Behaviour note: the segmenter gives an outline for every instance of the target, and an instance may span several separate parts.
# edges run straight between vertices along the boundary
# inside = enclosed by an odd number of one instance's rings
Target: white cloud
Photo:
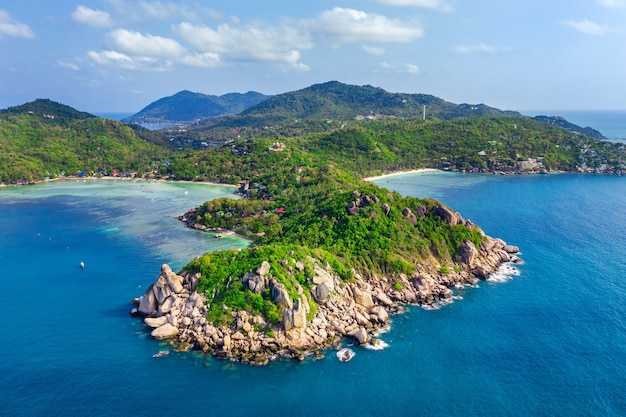
[[[389,19],[382,15],[370,14],[357,10],[337,7],[324,12],[318,17],[305,23],[313,32],[327,38],[333,42],[345,43],[356,42],[410,42],[423,36],[423,30],[416,25]]]
[[[194,4],[192,8],[187,5],[174,2],[148,1],[144,0],[139,1],[123,0],[107,0],[113,7],[117,13],[129,19],[136,20],[174,20],[179,19],[197,21],[201,15],[207,15],[216,18],[220,16],[220,14],[210,9],[204,7],[198,4]]]
[[[144,35],[140,33],[123,29],[118,29],[111,32],[109,35],[115,46],[123,51],[132,55],[173,58],[181,55],[185,53],[185,49],[175,40],[149,34]]]
[[[13,19],[9,13],[4,10],[0,9],[0,40],[4,34],[5,35],[15,37],[19,37],[29,39],[35,38],[35,34],[29,26]]]
[[[106,27],[111,26],[112,22],[109,13],[99,10],[94,10],[85,6],[81,5],[71,14],[73,20],[78,23],[83,24],[94,27]]]
[[[420,67],[414,64],[405,63],[403,66],[404,72],[408,73],[409,74],[417,74],[421,73]]]
[[[195,13],[185,6],[182,6],[175,3],[165,3],[157,1],[155,2],[139,1],[138,6],[143,13],[148,16],[155,19],[165,20],[180,16],[186,19],[192,20],[198,17]]]
[[[509,51],[511,49],[507,47],[499,47],[482,43],[478,44],[472,45],[459,45],[454,48],[455,52],[466,55],[473,54],[493,54],[505,51]]]
[[[133,56],[116,51],[107,50],[102,52],[90,51],[88,53],[88,57],[97,64],[104,67],[114,67],[123,69],[136,71],[137,70],[160,71],[171,69],[173,65],[173,62],[169,60],[164,60],[146,56]]]
[[[381,62],[380,67],[386,70],[398,73],[416,75],[421,73],[421,70],[418,65],[414,64],[405,63],[399,66],[398,65],[392,64],[385,62]]]
[[[366,52],[371,55],[380,56],[382,56],[386,54],[386,52],[384,48],[362,45],[362,49]]]
[[[441,0],[375,0],[376,2],[393,6],[408,6],[428,8],[437,10],[448,11],[453,11],[454,9],[453,5],[447,1]]]
[[[577,31],[584,34],[591,35],[604,35],[608,33],[615,32],[615,30],[606,25],[601,25],[587,19],[580,21],[563,21],[562,23],[566,25],[571,27]]]
[[[60,60],[56,60],[56,65],[61,68],[69,69],[73,71],[78,71],[81,69],[79,65],[73,62]]]
[[[624,0],[599,0],[598,2],[601,6],[609,8],[626,8],[626,1]]]
[[[311,49],[313,45],[309,35],[289,26],[269,27],[254,25],[239,27],[223,24],[214,29],[208,27],[204,25],[197,25],[186,22],[181,24],[176,28],[179,34],[201,52],[217,54],[226,62],[235,61],[270,61],[285,64],[295,70],[305,70],[309,68],[300,62],[301,55],[300,50]]]

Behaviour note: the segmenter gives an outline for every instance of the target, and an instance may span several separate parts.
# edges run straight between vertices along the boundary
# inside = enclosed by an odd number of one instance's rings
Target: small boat
[[[337,358],[342,362],[347,362],[351,360],[355,355],[355,353],[352,349],[348,348],[343,348],[337,352]]]
[[[80,264],[79,263],[81,269],[84,269],[85,267],[85,265],[83,261],[81,261]]]

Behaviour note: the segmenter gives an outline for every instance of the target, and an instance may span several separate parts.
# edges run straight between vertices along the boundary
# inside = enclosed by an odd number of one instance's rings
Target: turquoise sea
[[[377,180],[378,184],[407,194],[439,198],[484,228],[485,232],[521,247],[525,264],[518,266],[520,274],[505,282],[481,282],[478,287],[457,291],[458,301],[434,311],[411,307],[405,314],[394,317],[390,330],[380,337],[390,346],[381,352],[357,348],[354,360],[341,364],[330,351],[323,360],[279,361],[261,368],[227,362],[192,353],[172,353],[166,357],[151,357],[166,346],[150,338],[140,319],[129,317],[130,299],[140,295],[157,276],[164,261],[176,270],[202,251],[245,246],[245,242],[227,237],[220,239],[185,228],[173,218],[205,200],[231,194],[233,189],[203,185],[118,181],[69,181],[0,189],[0,306],[0,416],[124,416],[130,415],[205,416],[350,416],[626,416],[626,177],[558,174],[538,176],[495,176],[434,172],[393,176]]]

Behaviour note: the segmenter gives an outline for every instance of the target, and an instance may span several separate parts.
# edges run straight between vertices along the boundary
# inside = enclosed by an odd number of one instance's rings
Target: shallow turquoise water
[[[260,369],[221,361],[191,353],[152,358],[162,345],[149,338],[141,320],[129,317],[130,301],[157,277],[164,261],[177,269],[202,251],[246,244],[235,239],[218,239],[185,228],[173,218],[207,199],[230,194],[232,190],[197,185],[114,182],[58,183],[0,190],[0,284],[4,290],[1,303],[0,415],[284,415],[505,416],[626,416],[626,278],[626,178],[567,175],[499,177],[444,173],[428,173],[379,179],[378,184],[412,195],[436,197],[458,210],[491,234],[521,247],[525,264],[519,267],[521,275],[505,283],[482,282],[478,288],[467,288],[457,293],[462,299],[438,310],[409,309],[408,313],[395,317],[390,331],[381,337],[390,345],[384,352],[356,348],[357,355],[349,363],[340,363],[330,351],[324,360],[280,361]],[[85,271],[77,266],[82,259]]]

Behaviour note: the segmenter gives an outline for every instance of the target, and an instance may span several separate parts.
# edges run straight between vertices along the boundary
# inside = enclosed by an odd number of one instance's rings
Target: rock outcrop
[[[419,265],[411,276],[401,274],[392,280],[377,276],[362,277],[358,272],[350,282],[342,281],[330,266],[312,258],[301,260],[285,260],[279,265],[292,273],[305,271],[304,263],[310,264],[312,273],[306,289],[298,285],[296,297],[292,297],[286,287],[272,275],[272,269],[277,265],[264,261],[257,268],[239,277],[245,288],[255,293],[270,293],[271,300],[282,310],[282,319],[277,323],[268,323],[264,317],[244,311],[233,311],[231,324],[219,326],[207,321],[208,306],[206,296],[195,291],[199,275],[184,271],[180,275],[174,274],[169,266],[163,265],[160,274],[156,280],[135,303],[139,312],[155,339],[168,339],[177,350],[197,349],[225,358],[261,365],[276,357],[302,358],[331,346],[344,337],[352,338],[357,345],[375,342],[372,336],[376,329],[387,324],[393,314],[400,312],[405,304],[430,305],[451,300],[454,286],[474,283],[480,279],[487,279],[502,263],[511,261],[519,249],[498,239],[485,237],[484,243],[478,247],[468,240],[463,244],[457,265],[462,265],[462,269],[447,273],[430,271]],[[465,221],[446,210],[443,215],[453,221]],[[317,303],[317,311],[312,316],[309,302]],[[422,215],[421,209],[415,209],[416,217]]]

